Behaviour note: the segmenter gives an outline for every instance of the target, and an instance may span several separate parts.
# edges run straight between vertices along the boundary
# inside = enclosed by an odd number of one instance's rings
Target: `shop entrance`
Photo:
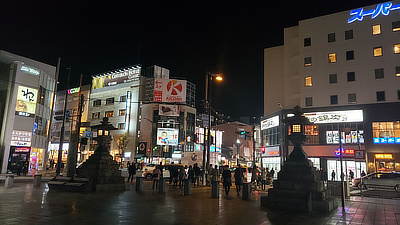
[[[277,175],[281,168],[280,159],[281,161],[280,157],[266,157],[262,158],[262,160],[263,165],[261,166],[264,168],[268,168],[269,171],[273,168],[275,172],[274,175],[274,179],[277,179]]]
[[[364,162],[360,162],[344,160],[342,162],[343,168],[343,172],[345,175],[345,179],[348,180],[349,178],[349,172],[351,169],[354,173],[354,177],[356,178],[361,177],[361,173],[362,171],[366,172],[366,163]],[[340,165],[340,160],[335,159],[337,160],[327,160],[327,165],[328,179],[331,180],[331,175],[332,171],[335,171],[335,175],[334,180],[340,180],[340,174],[341,170]]]
[[[11,146],[10,149],[10,154],[8,166],[8,170],[14,173],[20,174],[21,173],[26,174],[28,171],[30,155],[30,152],[31,148],[29,147],[19,147]]]

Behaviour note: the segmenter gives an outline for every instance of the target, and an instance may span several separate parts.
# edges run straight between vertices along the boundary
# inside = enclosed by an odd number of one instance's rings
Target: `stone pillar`
[[[185,179],[184,182],[184,195],[186,196],[191,194],[192,183],[191,180],[187,179]]]
[[[166,179],[162,178],[160,178],[159,183],[159,193],[166,193]]]
[[[144,178],[142,177],[136,177],[136,186],[135,190],[138,192],[144,191],[143,190],[143,184]]]
[[[211,198],[218,199],[219,197],[219,181],[212,181],[212,193]]]

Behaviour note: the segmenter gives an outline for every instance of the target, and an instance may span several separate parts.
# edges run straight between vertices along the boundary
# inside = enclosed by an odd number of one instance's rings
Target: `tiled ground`
[[[145,182],[144,192],[138,193],[132,189],[124,192],[110,193],[65,193],[49,191],[44,182],[41,187],[33,187],[32,183],[15,183],[13,188],[5,189],[4,183],[0,183],[0,224],[4,225],[13,224],[58,224],[169,224],[299,224],[397,224],[400,219],[400,201],[357,197],[353,197],[346,201],[346,206],[344,214],[341,208],[330,213],[324,214],[305,214],[289,212],[273,211],[259,206],[258,196],[266,193],[256,192],[249,201],[243,201],[236,194],[234,188],[230,194],[231,198],[226,198],[222,196],[218,199],[211,199],[211,188],[194,188],[190,196],[183,196],[183,191],[168,186],[166,194],[161,194],[151,188],[151,182]]]

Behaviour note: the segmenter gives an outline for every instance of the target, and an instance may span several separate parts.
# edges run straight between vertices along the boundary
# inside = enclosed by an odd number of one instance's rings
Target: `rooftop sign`
[[[132,67],[120,69],[116,71],[106,73],[95,76],[93,76],[92,81],[92,89],[97,89],[109,86],[118,85],[116,84],[126,83],[138,80],[140,76],[141,68],[140,66],[134,66]]]
[[[22,66],[21,69],[21,71],[23,71],[30,74],[38,76],[40,73],[40,71],[36,69],[26,66]]]
[[[375,19],[377,17],[382,14],[382,15],[386,16],[389,15],[390,11],[399,10],[400,10],[400,4],[393,5],[391,2],[385,2],[387,3],[378,4],[376,8],[374,9],[368,10],[366,11],[365,12],[363,8],[356,9],[351,11],[350,14],[352,16],[349,20],[348,18],[348,23],[351,23],[357,21],[355,20],[362,21],[365,16],[371,16],[371,19]]]
[[[362,122],[363,120],[363,111],[361,110],[348,110],[346,111],[338,111],[318,112],[304,113],[304,116],[308,118],[311,122],[318,124],[323,123],[333,123],[354,122]]]

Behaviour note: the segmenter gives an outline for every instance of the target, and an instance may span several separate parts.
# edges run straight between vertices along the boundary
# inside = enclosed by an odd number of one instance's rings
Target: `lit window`
[[[348,94],[348,102],[349,104],[353,104],[357,103],[356,98],[356,93],[350,93],[352,94]]]
[[[118,129],[121,129],[119,130],[125,129],[125,123],[118,123]]]
[[[306,97],[305,100],[305,106],[312,106],[313,105],[312,102],[312,97]]]
[[[393,32],[400,31],[400,21],[394,21],[396,22],[392,22],[392,30]]]
[[[373,53],[374,57],[382,56],[383,54],[383,52],[382,47],[377,47],[373,48]]]
[[[121,109],[120,111],[119,109],[119,116],[124,116],[126,114],[126,110],[125,109]]]
[[[331,53],[328,55],[328,59],[329,63],[335,63],[336,61],[336,53]]]
[[[337,95],[334,95],[330,96],[330,99],[331,105],[335,105],[338,104],[338,96]]]
[[[114,111],[106,111],[105,113],[105,117],[113,117],[114,115]]]
[[[312,77],[310,76],[306,77],[305,78],[305,86],[307,87],[312,86]]]
[[[311,46],[311,39],[309,36],[308,38],[304,38],[304,47]]]
[[[396,54],[400,54],[400,44],[395,44],[394,47],[394,53]]]
[[[395,69],[396,73],[396,77],[400,77],[400,66],[396,66]]]
[[[381,34],[381,26],[379,23],[378,25],[374,25],[372,28],[373,32],[372,30],[373,35],[376,35]]]
[[[376,92],[376,95],[377,101],[385,101],[385,91],[380,91]]]
[[[300,133],[301,131],[301,125],[297,124],[293,124],[295,125],[292,125],[293,129],[293,133]]]
[[[307,57],[305,58],[304,59],[304,66],[311,66],[312,65],[311,58],[312,57]]]

